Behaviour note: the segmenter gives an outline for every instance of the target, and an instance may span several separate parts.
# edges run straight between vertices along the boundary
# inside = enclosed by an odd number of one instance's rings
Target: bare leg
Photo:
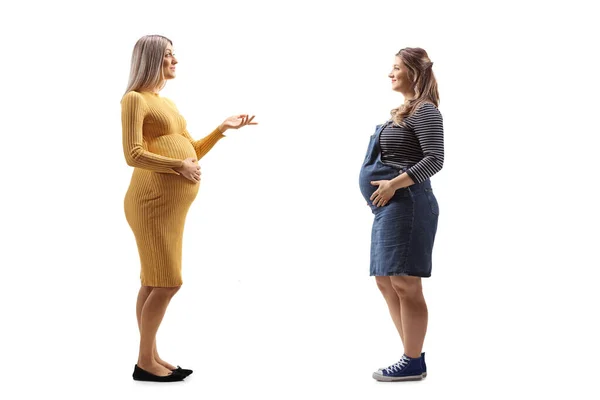
[[[408,357],[415,358],[420,357],[427,329],[428,317],[428,313],[427,306],[422,291],[421,278],[410,276],[393,276],[390,277],[393,288],[400,299],[402,314],[402,328],[404,335],[404,352]]]
[[[141,317],[143,306],[151,292],[153,288],[154,287],[145,286],[141,286],[139,291],[138,294],[136,305],[136,314],[138,326],[141,334]]]
[[[171,374],[170,370],[156,361],[155,356],[156,334],[163,318],[170,300],[179,289],[179,287],[171,288],[166,288],[155,287],[151,291],[143,305],[140,318],[140,346],[138,362],[139,367],[153,374],[160,376],[165,376]]]
[[[400,336],[402,342],[404,345],[404,338],[402,324],[402,319],[401,304],[400,299],[393,287],[391,280],[389,276],[376,276],[376,281],[377,285],[383,296],[388,306],[389,311],[395,326]]]
[[[139,330],[141,335],[141,320],[142,310],[145,303],[148,297],[152,291],[153,287],[146,286],[142,286],[139,291],[137,300],[136,309],[136,314],[138,325]],[[154,346],[154,358],[157,363],[165,367],[170,370],[176,369],[175,367],[169,363],[161,359],[158,353],[155,339]]]

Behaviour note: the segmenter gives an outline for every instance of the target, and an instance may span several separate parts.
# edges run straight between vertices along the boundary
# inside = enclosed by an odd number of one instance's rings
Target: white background
[[[3,54],[2,59],[1,256],[0,399],[54,398],[77,399],[136,398],[223,399],[338,399],[459,398],[463,399],[598,398],[598,355],[598,227],[596,165],[598,66],[596,21],[589,2],[513,1],[492,2],[436,1],[285,2],[233,1],[195,2],[158,1],[82,2],[3,2],[0,12]],[[139,283],[139,263],[134,238],[123,216],[123,198],[132,172],[121,152],[120,100],[127,82],[131,52],[138,37],[156,32],[172,39],[179,62],[178,77],[162,93],[176,102],[194,138],[204,137],[226,117],[238,113],[253,113],[260,125],[230,132],[201,162],[203,172],[200,192],[188,215],[184,243],[184,285],[171,304],[157,337],[163,359],[196,370],[185,382],[166,385],[134,382],[131,377],[139,346],[134,306]],[[431,179],[441,210],[432,277],[423,283],[431,318],[425,344],[430,377],[419,383],[381,384],[371,379],[372,371],[397,361],[402,350],[385,304],[368,272],[371,214],[358,189],[358,171],[371,133],[402,100],[386,78],[396,53],[402,47],[423,47],[429,52],[439,84],[444,121],[446,160],[443,170]]]

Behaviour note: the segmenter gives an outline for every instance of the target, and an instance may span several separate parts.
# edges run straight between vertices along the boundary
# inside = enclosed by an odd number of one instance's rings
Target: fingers
[[[371,195],[370,200],[373,201],[375,200],[375,198],[379,197],[380,193],[379,195],[379,190],[377,190]]]
[[[389,201],[391,197],[390,198],[386,198],[387,195],[389,191],[385,189],[385,187],[380,186],[382,183],[387,181],[370,181],[371,185],[376,186],[379,188],[371,195],[370,199],[373,203],[375,206],[380,207],[385,206]],[[385,196],[383,195],[386,194]]]
[[[370,199],[376,207],[381,207],[387,205],[390,199],[385,197],[376,191],[377,192],[374,192]]]
[[[201,181],[200,173],[194,173],[187,177],[187,178],[192,181],[197,183]]]
[[[231,128],[236,129],[248,125],[256,125],[259,123],[255,122],[252,122],[255,117],[253,114],[251,117],[247,114],[241,114],[230,118],[231,123],[232,121]],[[236,125],[234,122],[234,120],[238,120],[240,122]]]
[[[199,164],[197,164],[198,160],[192,157],[185,160],[185,161],[192,162],[194,163],[190,165],[188,164],[182,174],[185,178],[197,183],[200,181],[201,175],[201,168]]]

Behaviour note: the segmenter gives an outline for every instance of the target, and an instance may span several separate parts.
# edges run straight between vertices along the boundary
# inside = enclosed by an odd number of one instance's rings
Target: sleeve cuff
[[[420,182],[416,175],[413,173],[412,169],[409,169],[405,171],[409,177],[414,181],[412,182],[418,183]]]

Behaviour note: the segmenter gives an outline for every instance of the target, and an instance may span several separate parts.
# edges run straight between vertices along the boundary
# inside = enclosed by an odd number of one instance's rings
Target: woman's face
[[[173,52],[172,45],[168,44],[164,54],[163,63],[163,76],[166,80],[175,78],[176,74],[176,68],[175,66],[178,62],[175,57]]]
[[[393,90],[401,93],[405,95],[412,93],[412,82],[409,81],[408,75],[408,71],[406,67],[400,57],[396,56],[395,59],[392,70],[388,76],[391,80]]]

